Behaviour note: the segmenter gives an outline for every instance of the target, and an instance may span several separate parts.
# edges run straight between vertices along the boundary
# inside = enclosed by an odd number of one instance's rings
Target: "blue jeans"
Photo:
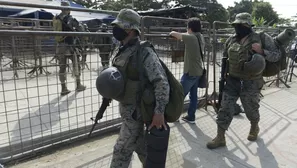
[[[198,85],[200,77],[201,76],[190,76],[188,75],[190,74],[186,73],[181,77],[181,83],[183,87],[184,93],[185,98],[190,91],[189,99],[190,97],[190,104],[188,110],[188,116],[190,120],[195,120],[195,113],[197,109],[198,98],[197,93],[198,89]]]

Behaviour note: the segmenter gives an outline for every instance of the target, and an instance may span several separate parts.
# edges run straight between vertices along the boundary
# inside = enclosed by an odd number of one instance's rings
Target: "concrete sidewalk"
[[[250,125],[244,114],[235,117],[227,134],[227,147],[214,150],[208,150],[205,145],[212,138],[216,135],[216,123],[215,125],[216,114],[211,106],[208,107],[208,111],[202,110],[197,111],[197,119],[196,124],[190,125],[182,121],[178,123],[171,124],[170,146],[168,152],[167,163],[167,167],[174,168],[194,168],[198,167],[215,168],[226,168],[230,167],[239,168],[279,168],[297,168],[297,136],[296,132],[297,124],[297,83],[291,83],[292,88],[288,89],[284,88],[268,88],[262,92],[264,96],[261,102],[261,107],[260,138],[255,142],[250,142],[246,139],[249,131]],[[65,148],[35,159],[9,167],[18,168],[104,168],[109,167],[113,148],[118,134],[112,134],[100,139],[96,138],[83,143],[76,143]],[[141,168],[140,164],[135,153],[131,165],[132,168]]]

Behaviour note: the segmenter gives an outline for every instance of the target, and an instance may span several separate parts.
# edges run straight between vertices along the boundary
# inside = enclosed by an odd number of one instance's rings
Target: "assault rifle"
[[[219,91],[218,104],[217,102],[216,107],[217,113],[220,108],[221,106],[222,97],[224,88],[226,81],[226,76],[228,68],[228,63],[227,58],[222,58],[221,74],[219,84]]]
[[[103,100],[101,104],[100,108],[97,114],[96,115],[95,120],[92,116],[91,120],[95,122],[94,123],[92,127],[88,136],[89,137],[90,137],[94,129],[98,122],[98,120],[102,119],[103,117],[103,115],[106,110],[106,109],[109,105],[111,101],[111,99],[103,98]]]

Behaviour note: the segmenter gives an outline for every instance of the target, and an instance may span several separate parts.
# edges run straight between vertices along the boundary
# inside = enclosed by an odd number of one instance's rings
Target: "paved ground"
[[[195,125],[190,125],[183,122],[171,124],[170,146],[168,152],[167,163],[167,167],[174,168],[194,168],[198,167],[215,168],[226,168],[230,167],[239,168],[251,168],[255,167],[270,168],[293,168],[297,167],[297,137],[296,133],[297,121],[297,88],[297,83],[291,83],[292,89],[280,88],[270,88],[263,91],[264,97],[261,103],[261,119],[260,126],[261,130],[259,139],[255,142],[250,142],[246,139],[249,131],[249,123],[243,114],[235,117],[227,134],[227,147],[215,150],[208,150],[205,145],[216,133],[215,119],[216,115],[211,106],[208,111],[202,110],[197,110],[197,120]],[[27,167],[34,168],[91,168],[108,167],[111,160],[113,146],[117,137],[117,133],[95,138],[82,143],[76,143],[55,151],[51,153],[10,167],[14,168],[23,168]],[[135,168],[140,167],[138,159],[135,154],[130,167]]]

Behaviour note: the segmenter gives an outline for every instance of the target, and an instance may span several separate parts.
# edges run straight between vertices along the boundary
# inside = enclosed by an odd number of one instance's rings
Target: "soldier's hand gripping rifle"
[[[228,71],[228,62],[227,58],[222,58],[221,74],[219,84],[219,92],[218,103],[216,104],[217,112],[220,109],[221,105],[222,98],[223,94],[224,87],[226,82],[226,79]]]
[[[111,101],[111,99],[103,98],[103,100],[101,104],[100,108],[97,114],[96,113],[96,117],[95,120],[92,116],[91,120],[95,122],[94,123],[92,127],[88,136],[89,137],[90,137],[94,129],[98,122],[98,120],[102,119],[103,117],[103,115],[106,110],[106,109],[109,105]]]

